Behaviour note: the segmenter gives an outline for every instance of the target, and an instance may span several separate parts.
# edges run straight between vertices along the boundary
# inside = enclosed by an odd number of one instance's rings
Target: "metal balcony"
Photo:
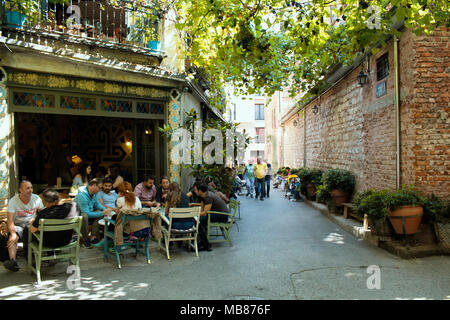
[[[44,37],[55,38],[75,42],[85,43],[95,46],[114,48],[131,49],[136,52],[164,55],[159,46],[158,27],[160,23],[161,16],[154,6],[152,0],[143,0],[144,4],[133,8],[131,1],[117,1],[117,5],[112,5],[110,0],[66,0],[64,4],[54,3],[64,1],[58,0],[1,0],[0,10],[3,36],[14,38],[21,34],[29,34]]]

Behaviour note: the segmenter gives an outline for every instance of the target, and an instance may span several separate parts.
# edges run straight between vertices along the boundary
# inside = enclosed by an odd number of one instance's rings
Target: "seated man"
[[[211,246],[206,237],[207,229],[208,216],[207,211],[215,211],[228,213],[229,211],[228,207],[224,200],[219,196],[215,193],[208,190],[208,185],[201,182],[199,182],[194,185],[194,191],[202,200],[201,204],[202,208],[200,216],[199,235],[200,244],[199,245],[199,250],[204,250],[211,251]],[[211,222],[224,222],[228,221],[228,216],[224,215],[216,214],[211,214]]]
[[[87,248],[93,248],[93,244],[98,242],[100,225],[99,227],[98,221],[104,217],[111,214],[112,209],[105,208],[98,200],[97,193],[102,189],[103,181],[95,178],[88,182],[88,186],[80,187],[77,195],[74,199],[80,209],[81,213],[83,217],[82,232],[83,241],[82,242],[83,246]],[[89,224],[92,223],[92,230],[91,237],[89,237]]]
[[[159,207],[160,205],[156,200],[156,188],[154,184],[154,178],[150,176],[146,176],[148,177],[145,177],[143,182],[140,183],[135,187],[134,192],[135,196],[139,198],[143,207]]]
[[[8,240],[7,245],[10,260],[4,261],[4,265],[8,270],[16,272],[20,269],[16,261],[17,245],[19,241],[23,241],[23,247],[26,259],[28,258],[28,227],[37,212],[38,211],[44,208],[41,198],[37,195],[33,193],[33,187],[30,181],[24,180],[19,183],[19,193],[10,199],[7,210]]]
[[[106,178],[103,183],[102,191],[101,191],[97,194],[97,198],[98,198],[100,203],[105,207],[109,209],[116,209],[116,200],[118,199],[118,195],[113,189],[112,191],[113,182],[110,178]]]
[[[74,218],[80,214],[80,210],[75,202],[69,203],[62,203],[58,192],[51,189],[46,189],[43,193],[43,201],[46,208],[37,213],[37,216],[31,224],[30,229],[32,233],[38,232],[39,224],[40,219],[70,219]],[[54,248],[64,246],[70,243],[73,234],[73,230],[64,230],[66,231],[45,232],[43,238],[43,246]]]

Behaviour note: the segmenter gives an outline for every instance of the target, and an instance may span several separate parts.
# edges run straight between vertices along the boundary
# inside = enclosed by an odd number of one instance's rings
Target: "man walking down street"
[[[270,189],[270,185],[272,176],[272,168],[270,163],[267,163],[267,172],[265,177],[266,185],[266,197],[269,198]]]
[[[247,193],[247,197],[250,196],[250,198],[253,198],[254,194],[254,167],[252,161],[253,160],[249,160],[248,163],[249,164],[245,167],[243,175],[246,182]]]
[[[266,185],[265,179],[267,171],[267,166],[264,162],[263,164],[260,158],[257,158],[257,163],[254,168],[255,180],[255,184],[256,194],[255,198],[259,198],[257,197],[260,196],[260,200],[263,201],[265,196],[265,183]]]

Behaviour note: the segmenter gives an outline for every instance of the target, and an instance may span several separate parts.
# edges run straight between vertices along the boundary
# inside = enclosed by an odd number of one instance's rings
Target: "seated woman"
[[[168,220],[169,218],[169,208],[189,208],[189,199],[185,193],[181,192],[180,185],[176,182],[171,182],[169,188],[169,192],[166,198],[165,207],[165,213]],[[183,230],[192,228],[194,225],[193,219],[189,218],[176,218],[172,223],[172,229],[181,229]],[[163,224],[167,227],[167,225],[163,220]]]
[[[83,164],[80,169],[78,174],[75,175],[72,183],[73,187],[77,188],[83,186],[87,186],[88,182],[93,178],[91,174],[92,170],[90,165],[88,164]]]
[[[110,178],[113,182],[112,188],[118,193],[119,192],[118,187],[120,184],[124,182],[124,180],[122,176],[120,176],[120,167],[117,165],[112,165],[107,169],[107,173],[105,176],[105,178]]]
[[[156,202],[161,204],[161,205],[165,203],[166,202],[166,198],[167,196],[170,191],[170,181],[168,177],[164,176],[161,179],[160,186],[157,190],[155,198]]]
[[[133,188],[130,183],[125,181],[118,185],[117,190],[118,188],[118,197],[116,201],[116,207],[114,210],[115,213],[111,217],[112,220],[116,221],[117,215],[122,208],[133,210],[134,209],[141,209],[142,205],[140,201],[133,192]],[[108,227],[108,231],[114,231],[115,225],[109,224]],[[104,238],[103,240],[93,246],[97,247],[103,247]]]

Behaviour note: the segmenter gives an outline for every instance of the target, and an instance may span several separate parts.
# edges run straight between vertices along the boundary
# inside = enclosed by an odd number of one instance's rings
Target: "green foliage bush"
[[[350,171],[342,169],[330,169],[323,173],[322,181],[327,188],[330,193],[333,189],[337,189],[343,192],[347,192],[350,194],[352,194],[354,190],[356,181],[355,182],[355,177]]]

